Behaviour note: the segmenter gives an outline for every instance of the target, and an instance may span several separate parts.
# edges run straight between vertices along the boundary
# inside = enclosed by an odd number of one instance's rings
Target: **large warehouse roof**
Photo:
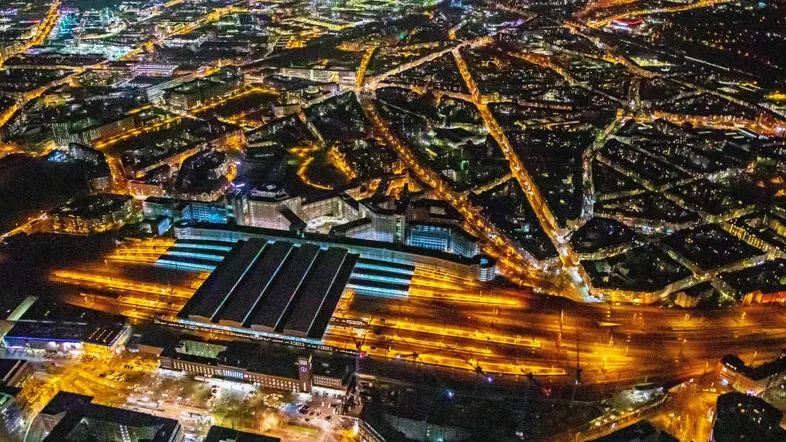
[[[358,258],[343,248],[333,247],[323,250],[318,246],[309,244],[297,246],[287,241],[266,242],[260,239],[253,238],[246,241],[239,241],[205,281],[181,311],[180,316],[193,321],[218,323],[224,326],[316,339],[321,339],[328,325],[328,321],[341,297]]]

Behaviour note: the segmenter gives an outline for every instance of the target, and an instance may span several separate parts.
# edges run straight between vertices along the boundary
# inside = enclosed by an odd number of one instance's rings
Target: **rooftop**
[[[212,426],[203,442],[279,442],[280,438],[244,432],[224,427]]]
[[[738,356],[729,354],[725,356],[721,359],[721,363],[752,380],[757,381],[786,371],[786,354],[782,354],[778,359],[760,365],[755,367],[746,365]]]
[[[126,195],[108,194],[101,194],[97,195],[90,195],[76,198],[56,208],[51,212],[53,215],[86,217],[87,218],[97,217],[103,214],[119,210],[131,197]]]
[[[131,432],[135,438],[152,442],[169,442],[175,433],[179,431],[179,424],[176,420],[158,417],[143,413],[100,405],[91,403],[92,397],[63,392],[59,392],[50,402],[41,413],[52,415],[66,413],[43,441],[48,442],[60,442],[92,440],[107,440],[102,438],[106,431],[107,426],[114,426],[125,429],[124,433]]]
[[[296,246],[291,242],[279,240],[269,242],[258,238],[252,238],[246,241],[239,241],[203,284],[186,305],[179,315],[195,321],[220,323],[226,326],[251,328],[256,330],[317,339],[321,339],[328,323],[323,318],[332,314],[343,292],[357,258],[345,249],[334,247],[323,250],[318,246],[310,244]]]

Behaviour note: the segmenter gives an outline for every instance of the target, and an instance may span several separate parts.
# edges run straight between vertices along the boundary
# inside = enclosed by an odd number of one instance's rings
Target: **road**
[[[79,358],[55,358],[53,364],[32,358],[38,369],[35,379],[25,384],[19,396],[24,405],[27,422],[31,421],[60,390],[93,396],[94,403],[129,409],[181,421],[188,433],[202,435],[207,429],[207,425],[194,425],[192,416],[208,416],[215,423],[249,432],[269,434],[288,442],[301,442],[318,440],[335,441],[342,428],[335,404],[342,401],[331,396],[314,396],[304,399],[299,394],[292,397],[292,405],[283,410],[277,408],[286,397],[286,393],[259,389],[253,385],[217,380],[202,382],[158,369],[158,360],[122,352],[118,355],[86,356]],[[293,405],[308,404],[313,414],[299,414]],[[260,413],[260,420],[249,412],[238,411],[244,406]],[[27,354],[10,353],[3,356],[27,358]],[[216,387],[215,399],[209,400],[211,385]],[[328,415],[332,416],[328,422],[323,419]]]
[[[459,71],[467,87],[488,131],[496,141],[502,150],[510,166],[511,172],[518,182],[544,231],[556,248],[560,261],[568,275],[567,279],[573,288],[573,293],[567,292],[566,295],[574,299],[585,300],[589,299],[589,278],[580,266],[577,255],[566,239],[562,236],[560,227],[549,207],[526,168],[508,139],[503,130],[492,114],[482,96],[458,48],[453,48],[452,53]]]
[[[456,192],[434,171],[421,163],[411,149],[400,140],[386,122],[381,118],[371,97],[361,93],[359,97],[362,108],[375,131],[386,143],[389,147],[393,148],[408,167],[425,183],[432,187],[442,199],[450,204],[460,212],[465,219],[467,228],[482,235],[487,239],[490,245],[488,249],[492,256],[496,258],[522,277],[534,277],[533,267],[534,263],[529,262],[524,256],[516,243],[511,240],[480,213],[479,209],[471,205],[465,195]]]
[[[51,5],[46,15],[39,24],[35,32],[31,38],[17,50],[7,55],[4,59],[0,59],[0,67],[2,67],[4,62],[14,56],[24,52],[34,46],[42,44],[56,23],[59,15],[60,0],[54,0]]]

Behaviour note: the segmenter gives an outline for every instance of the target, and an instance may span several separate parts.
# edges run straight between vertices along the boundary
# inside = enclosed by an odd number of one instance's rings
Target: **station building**
[[[485,282],[493,280],[496,275],[496,262],[493,258],[483,255],[476,255],[471,258],[446,252],[402,244],[307,232],[293,232],[285,230],[222,224],[198,223],[183,221],[175,224],[174,233],[178,241],[207,241],[231,243],[256,237],[269,241],[288,241],[294,244],[311,244],[323,247],[338,247],[346,249],[350,253],[358,255],[358,259],[349,282],[363,280],[394,283],[399,283],[402,275],[414,275],[416,268],[426,272],[444,273]],[[370,273],[360,269],[378,270],[386,273],[380,275],[362,276]],[[367,294],[361,286],[359,293],[374,295],[373,285],[369,285]],[[395,289],[387,296],[396,296]],[[379,281],[379,277],[390,277]],[[400,293],[399,296],[406,296],[406,293]],[[378,291],[379,296],[385,294]],[[408,283],[405,291],[408,293]]]
[[[259,387],[298,393],[312,393],[315,388],[345,392],[355,371],[355,364],[352,358],[300,350],[268,343],[254,343],[234,342],[212,343],[184,339],[162,351],[159,356],[160,368],[178,371],[197,376],[249,383]]]
[[[339,247],[327,247],[324,251],[320,246],[312,244],[297,244],[282,240],[270,241],[257,237],[250,237],[236,242],[220,263],[178,314],[178,318],[186,324],[201,325],[251,333],[257,336],[315,343],[320,342],[334,311],[344,291],[359,256]]]

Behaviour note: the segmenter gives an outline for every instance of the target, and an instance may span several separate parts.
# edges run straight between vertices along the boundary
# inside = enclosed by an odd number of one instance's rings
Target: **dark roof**
[[[26,362],[25,360],[17,359],[0,359],[0,385],[7,383],[7,379],[13,378],[19,371]]]
[[[48,299],[40,298],[21,316],[20,321],[47,322],[65,322],[83,324],[91,323],[112,324],[124,324],[128,321],[121,315],[115,315],[70,304],[55,302]]]
[[[358,258],[358,255],[351,254],[347,256],[338,272],[330,289],[326,296],[321,308],[314,319],[309,332],[309,337],[317,339],[321,339],[326,329],[336,307],[344,291]]]
[[[175,350],[174,347],[167,347],[161,354],[162,357],[167,357],[173,360],[177,360],[181,361],[197,363],[207,365],[217,366],[220,361],[214,358],[186,353],[183,353]]]
[[[315,244],[303,244],[296,247],[291,242],[278,240],[268,243],[256,237],[241,246],[235,246],[225,259],[215,269],[183,309],[179,316],[199,320],[208,320],[232,327],[259,327],[266,331],[283,332],[321,340],[330,317],[342,294],[357,257],[349,259],[347,249],[332,247],[325,251]],[[244,252],[252,241],[258,245]],[[259,252],[254,252],[258,246]]]
[[[176,346],[180,340],[180,335],[179,330],[159,325],[150,325],[134,333],[127,345],[129,347],[140,345],[155,347],[164,349]],[[193,340],[198,337],[192,337]]]
[[[112,346],[124,330],[124,326],[116,325],[97,325],[70,323],[36,322],[18,321],[6,335],[5,339],[34,340],[80,342],[108,346]]]
[[[414,209],[419,209],[428,211],[428,216],[432,218],[459,221],[463,218],[458,211],[445,201],[424,198],[410,202],[410,207]],[[444,212],[444,214],[434,212],[433,209],[438,209]]]
[[[284,348],[280,348],[279,351],[273,351],[274,347],[270,346],[264,346],[257,343],[252,343],[238,342],[230,345],[218,355],[218,363],[222,365],[246,369],[247,371],[257,373],[293,379],[299,379],[297,362],[299,355],[294,352]]]
[[[48,442],[66,442],[72,440],[84,440],[84,435],[88,439],[97,439],[101,436],[93,433],[89,425],[89,421],[98,421],[110,425],[134,427],[149,427],[153,435],[151,442],[168,442],[179,429],[179,424],[176,420],[158,417],[148,414],[117,408],[110,407],[91,403],[92,397],[69,393],[59,392],[41,413],[48,414],[58,414],[62,412],[66,413],[43,441]],[[80,439],[73,438],[73,434],[78,434]]]
[[[780,423],[783,413],[762,399],[737,392],[723,394],[718,397],[716,407],[716,416],[712,431],[715,442],[733,442],[746,441],[769,442],[783,442],[786,438],[786,432],[780,428]]]
[[[311,204],[317,202],[339,197],[340,195],[339,193],[332,190],[326,191],[318,191],[309,193],[303,196],[303,205]]]
[[[786,354],[782,354],[779,358],[773,361],[754,367],[746,365],[740,358],[735,355],[726,355],[720,360],[723,364],[752,380],[757,381],[786,371]]]
[[[249,433],[236,430],[224,427],[212,426],[203,442],[280,442],[280,438]]]
[[[312,357],[312,375],[327,376],[347,380],[349,376],[355,372],[356,361],[352,358],[335,354],[328,356],[319,353]]]
[[[238,284],[250,266],[263,250],[266,241],[257,238],[253,238],[246,241],[239,241],[229,254],[204,282],[185,306],[189,315],[212,319]]]
[[[47,415],[55,415],[66,411],[80,408],[85,405],[90,403],[92,401],[92,397],[70,392],[60,391],[49,402],[40,413]]]
[[[290,230],[302,231],[308,226],[302,219],[289,208],[284,208],[279,211],[283,217],[284,216],[290,224]]]
[[[647,420],[637,422],[634,424],[616,431],[606,436],[593,440],[596,442],[637,442],[641,441],[654,442],[678,442],[678,439],[657,428]]]
[[[110,194],[99,194],[97,195],[90,195],[76,198],[52,210],[52,215],[68,215],[84,217],[95,217],[117,210],[132,198],[126,195]]]
[[[230,298],[219,315],[219,319],[235,322],[239,324],[245,324],[248,316],[263,296],[275,276],[280,270],[293,248],[293,244],[286,242],[275,242],[266,246],[260,258],[256,260],[249,270],[249,276],[240,283],[234,296]]]
[[[371,219],[367,218],[362,218],[357,220],[356,220],[332,227],[330,231],[330,235],[341,234],[346,234],[346,232],[354,228],[370,224],[372,223]]]
[[[319,246],[307,244],[300,247],[290,256],[281,272],[280,276],[275,280],[260,303],[250,322],[253,325],[258,325],[272,329],[277,329],[283,325],[282,320],[284,314],[298,293],[300,287],[315,261],[320,250]]]
[[[348,254],[346,249],[338,248],[330,248],[326,251],[320,251],[317,259],[306,280],[298,290],[301,294],[293,305],[281,318],[285,325],[284,329],[290,332],[307,335],[311,328],[316,317],[314,313],[319,311],[322,307],[330,290],[334,283],[338,274],[337,270],[341,267]],[[345,285],[341,284],[342,293]]]

